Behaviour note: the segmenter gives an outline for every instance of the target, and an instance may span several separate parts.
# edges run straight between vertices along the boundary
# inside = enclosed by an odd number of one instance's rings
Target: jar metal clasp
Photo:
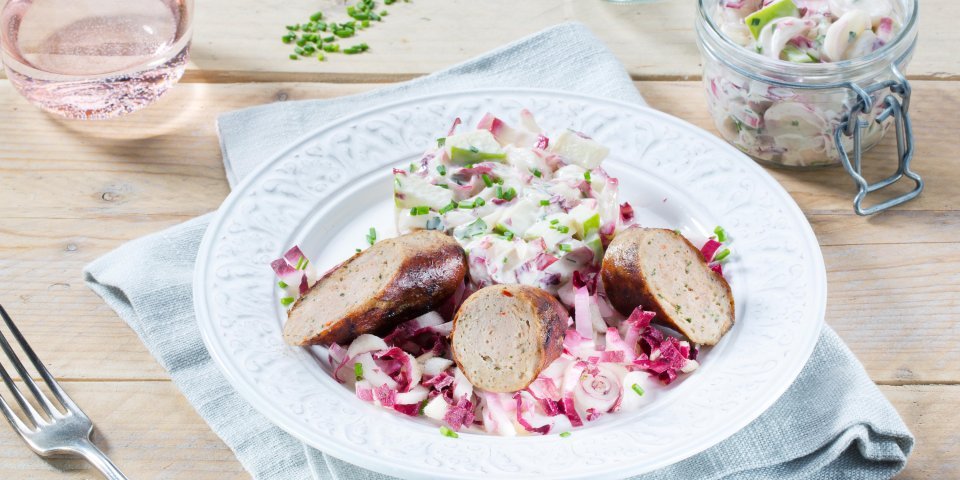
[[[858,100],[842,118],[834,133],[834,139],[843,166],[857,184],[859,191],[854,200],[854,209],[857,214],[863,216],[871,215],[906,202],[918,196],[924,188],[924,182],[921,177],[910,169],[914,148],[914,141],[911,124],[908,112],[911,92],[909,82],[896,66],[892,64],[894,79],[871,85],[865,88],[853,83],[844,85],[855,93]],[[860,117],[873,111],[873,94],[885,90],[890,90],[882,99],[883,109],[873,121],[881,123],[892,117],[895,127],[898,156],[898,168],[894,174],[883,180],[871,184],[862,175],[862,155],[861,134],[870,126],[869,121]],[[913,181],[916,185],[911,191],[867,208],[862,207],[867,194],[886,188],[905,177]],[[847,153],[843,140],[851,137],[853,145],[851,154]]]

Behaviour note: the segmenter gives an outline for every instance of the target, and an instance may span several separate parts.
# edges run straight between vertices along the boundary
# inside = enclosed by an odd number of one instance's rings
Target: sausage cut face
[[[562,351],[563,334],[569,316],[562,304],[546,291],[534,287],[518,285],[494,285],[479,290],[467,299],[456,314],[452,336],[453,356],[461,370],[475,387],[492,392],[513,392],[526,388]]]

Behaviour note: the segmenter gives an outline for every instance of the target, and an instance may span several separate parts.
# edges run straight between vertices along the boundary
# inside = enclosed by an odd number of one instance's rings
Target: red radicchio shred
[[[586,417],[587,421],[593,421],[602,416],[602,412],[598,412],[596,409],[590,408],[585,412],[587,412],[587,416]]]
[[[724,275],[722,267],[720,263],[714,263],[709,265],[711,269],[722,277]]]
[[[703,246],[701,249],[701,252],[706,262],[709,263],[711,262],[717,250],[723,245],[715,239],[709,239]]]
[[[535,259],[536,268],[540,271],[542,271],[557,261],[558,259],[552,255],[545,253],[539,253]]]
[[[336,380],[340,383],[344,383],[344,381],[340,379],[339,372],[343,368],[348,364],[350,364],[353,358],[349,357],[345,357],[343,361],[339,365],[335,366],[333,375]]]
[[[634,218],[634,210],[632,206],[628,202],[624,202],[624,203],[620,205],[620,214],[622,221],[627,222]]]
[[[453,385],[455,381],[455,378],[447,372],[442,372],[437,375],[432,377],[428,380],[422,382],[423,385],[427,387],[431,387],[435,390],[440,391],[444,389]]]
[[[572,275],[572,283],[575,288],[580,288],[586,286],[590,295],[594,295],[596,291],[598,278],[597,272],[586,272],[579,270],[575,270]]]
[[[560,397],[558,389],[552,380],[548,378],[538,378],[525,390],[539,403],[541,407],[548,416],[554,416],[560,414],[560,408],[557,401],[553,400],[554,397],[558,398]]]
[[[374,395],[380,403],[382,405],[386,407],[391,407],[395,404],[396,400],[396,392],[385,384],[380,386],[379,386],[374,389]]]
[[[408,172],[405,170],[401,169],[393,168],[393,174],[395,175],[399,174],[400,175],[407,175]]]
[[[474,419],[473,407],[472,402],[465,398],[463,398],[455,405],[451,405],[444,416],[443,421],[452,429],[456,431],[460,429],[465,425],[473,423]]]
[[[458,179],[468,179],[475,175],[481,175],[487,173],[491,173],[493,169],[491,164],[487,163],[481,163],[469,168],[463,168],[457,171],[455,178]]]
[[[358,383],[355,387],[357,397],[362,401],[371,402],[373,401],[373,390],[370,388],[362,388]]]
[[[537,143],[535,147],[536,148],[542,150],[544,150],[548,148],[549,144],[549,138],[541,134],[539,135],[538,136]]]
[[[574,400],[572,396],[567,396],[562,399],[559,405],[561,413],[567,416],[573,427],[578,427],[583,425],[583,422],[575,408]]]
[[[337,367],[344,360],[346,360],[346,350],[338,344],[332,343],[328,349],[328,360],[331,366]]]
[[[447,136],[453,135],[457,127],[463,122],[461,120],[458,116],[453,122],[448,132]]]
[[[634,363],[642,367],[647,371],[656,375],[661,382],[668,385],[677,378],[679,372],[687,362],[689,351],[684,356],[683,348],[675,337],[667,337],[657,346],[660,354],[655,360],[651,360],[647,357],[638,359]]]
[[[294,267],[289,264],[285,259],[281,258],[275,260],[270,263],[271,267],[277,276],[282,278],[287,276],[291,274],[296,271]]]
[[[545,275],[541,278],[541,283],[546,286],[559,285],[562,277],[559,273],[552,273]]]
[[[309,287],[308,280],[306,275],[301,276],[301,281],[299,287],[299,291],[300,295],[304,295],[309,291]]]
[[[384,373],[388,375],[398,383],[397,390],[400,392],[407,392],[413,387],[410,375],[411,367],[411,360],[409,355],[401,349],[397,347],[391,347],[390,349],[373,354],[374,360]]]
[[[533,433],[539,433],[545,435],[549,432],[550,428],[549,424],[538,427],[533,427],[523,416],[523,402],[521,394],[517,393],[514,398],[517,404],[516,413],[517,420],[526,431]]]
[[[504,124],[502,121],[491,114],[487,112],[477,125],[477,130],[489,130],[495,137],[504,126]]]
[[[437,310],[441,317],[448,321],[452,319],[465,297],[466,288],[465,281],[462,281],[458,286],[456,290]]]
[[[291,265],[296,265],[304,255],[298,246],[293,246],[285,253],[283,258]]]
[[[624,352],[619,350],[613,351],[607,351],[601,352],[600,361],[603,362],[607,362],[624,363]]]
[[[395,404],[393,407],[394,410],[408,416],[414,417],[418,416],[419,412],[419,404]]]

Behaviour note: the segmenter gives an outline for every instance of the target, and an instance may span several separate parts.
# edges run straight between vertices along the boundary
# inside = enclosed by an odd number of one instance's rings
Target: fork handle
[[[74,451],[85,458],[91,464],[101,472],[105,479],[110,480],[129,480],[108,457],[105,453],[100,450],[92,441],[87,440],[76,445]]]

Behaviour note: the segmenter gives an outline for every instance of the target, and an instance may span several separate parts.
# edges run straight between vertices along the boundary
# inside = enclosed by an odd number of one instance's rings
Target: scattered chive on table
[[[0,293],[0,299],[43,359],[98,426],[97,442],[131,478],[223,479],[248,477],[236,459],[196,414],[130,329],[81,281],[81,267],[122,243],[214,210],[228,193],[213,123],[220,112],[271,102],[348,95],[433,72],[559,22],[576,19],[588,25],[621,59],[652,106],[713,131],[700,82],[700,60],[693,37],[694,4],[678,1],[624,7],[597,0],[466,1],[420,0],[392,5],[390,17],[357,35],[370,48],[359,55],[327,55],[326,61],[290,61],[291,46],[280,41],[285,25],[318,11],[346,20],[338,3],[295,0],[262,2],[209,0],[198,2],[191,65],[181,84],[155,105],[130,117],[104,122],[64,122],[45,115],[17,95],[6,79],[0,79]],[[960,1],[924,0],[921,13],[920,47],[908,71],[914,90],[911,114],[917,139],[915,169],[929,182],[921,198],[873,218],[856,217],[852,210],[853,182],[839,169],[804,172],[770,171],[799,202],[822,244],[830,281],[827,321],[842,336],[917,436],[917,445],[902,479],[960,478],[960,296],[960,151],[955,121],[960,110],[960,31],[953,26],[960,13]],[[94,472],[81,460],[45,460],[33,454],[8,427],[0,427],[0,478],[95,478]],[[886,173],[896,148],[890,135],[883,145],[867,156],[867,174]]]

